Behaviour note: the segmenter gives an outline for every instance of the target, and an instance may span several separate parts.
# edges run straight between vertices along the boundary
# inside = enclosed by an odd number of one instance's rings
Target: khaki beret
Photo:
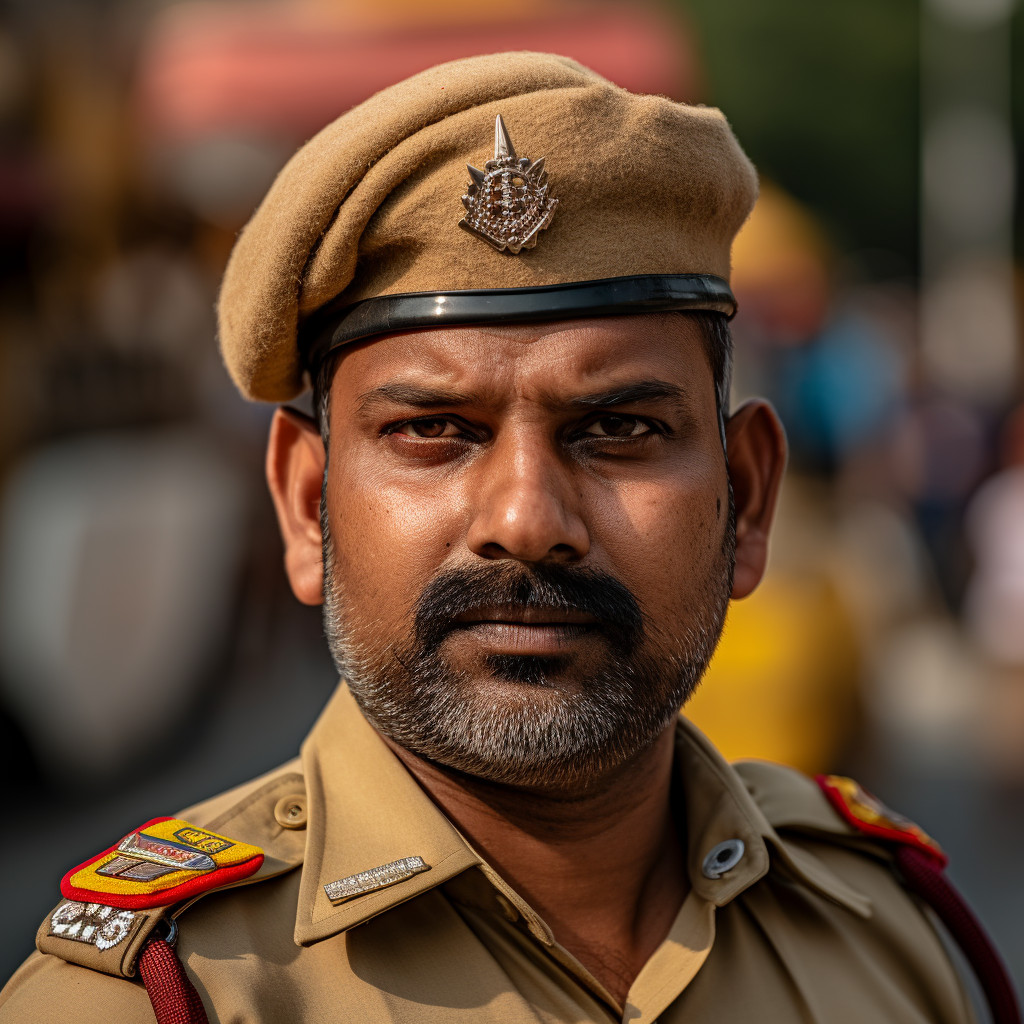
[[[720,111],[627,92],[566,57],[524,52],[482,56],[440,65],[384,90],[334,121],[300,149],[285,166],[234,246],[220,292],[218,310],[220,349],[233,380],[247,398],[287,402],[306,388],[309,369],[338,345],[398,330],[448,323],[506,322],[685,308],[735,312],[728,284],[731,242],[754,205],[757,177]]]

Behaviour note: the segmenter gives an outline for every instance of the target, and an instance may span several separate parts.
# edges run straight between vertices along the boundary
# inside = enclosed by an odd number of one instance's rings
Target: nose
[[[585,557],[590,547],[590,536],[580,510],[580,500],[571,469],[560,456],[554,444],[537,437],[507,437],[496,441],[488,456],[476,464],[479,475],[472,483],[475,496],[472,521],[467,536],[467,544],[473,553],[488,559],[513,559],[524,562],[575,562]]]

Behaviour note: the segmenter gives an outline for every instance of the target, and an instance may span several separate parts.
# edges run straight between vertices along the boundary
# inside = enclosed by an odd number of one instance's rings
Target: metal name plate
[[[420,856],[410,856],[336,881],[323,886],[328,898],[334,903],[339,903],[360,895],[382,889],[412,877],[416,874],[429,870],[430,866]]]

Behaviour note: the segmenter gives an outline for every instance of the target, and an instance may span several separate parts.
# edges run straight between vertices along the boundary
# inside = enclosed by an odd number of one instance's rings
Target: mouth
[[[457,616],[455,622],[461,626],[485,623],[538,626],[596,625],[597,621],[593,615],[576,610],[559,608],[511,605],[492,605],[473,608]]]
[[[599,634],[599,624],[593,615],[568,609],[498,605],[476,607],[457,616],[453,624],[453,631],[492,654],[507,654],[544,657],[566,653],[575,645]]]

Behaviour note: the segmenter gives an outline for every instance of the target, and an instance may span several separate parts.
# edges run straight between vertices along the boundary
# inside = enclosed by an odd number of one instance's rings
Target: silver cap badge
[[[507,250],[514,254],[536,246],[538,233],[549,226],[559,200],[549,197],[544,156],[533,162],[527,157],[518,158],[502,118],[498,114],[495,126],[495,156],[486,162],[483,170],[467,164],[471,181],[462,199],[466,212],[459,226],[483,239],[500,251]]]

